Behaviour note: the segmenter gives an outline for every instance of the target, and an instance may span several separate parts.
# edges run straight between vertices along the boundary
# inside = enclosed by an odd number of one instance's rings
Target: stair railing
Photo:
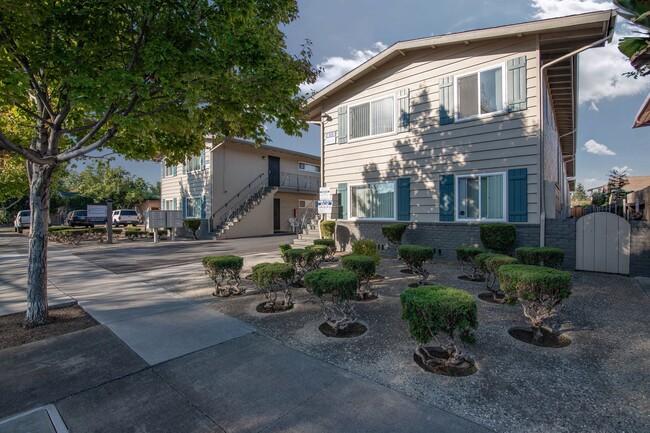
[[[223,205],[213,213],[210,219],[210,225],[211,223],[210,231],[214,231],[217,227],[213,222],[217,219],[217,215],[221,215],[221,220],[225,216],[231,214],[235,206],[235,204],[241,202],[241,197],[247,198],[251,193],[255,193],[262,185],[266,188],[268,180],[268,173],[265,172],[260,174],[255,177],[235,195]]]
[[[299,214],[297,219],[299,222],[298,230],[298,234],[302,234],[303,231],[307,226],[314,218],[318,213],[318,196],[312,200],[303,208]]]
[[[270,188],[264,183],[259,186],[257,190],[250,193],[249,195],[234,203],[228,211],[221,218],[217,227],[222,229],[236,218],[249,211],[257,205],[259,200],[263,199]]]

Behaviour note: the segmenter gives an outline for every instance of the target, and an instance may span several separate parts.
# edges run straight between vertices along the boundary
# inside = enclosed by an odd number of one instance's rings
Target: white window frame
[[[190,197],[186,197],[186,218],[191,219],[200,219],[201,217],[201,199],[199,198]],[[190,215],[190,209],[194,210],[198,210],[198,215]],[[193,203],[198,203],[198,208],[194,209],[195,204]]]
[[[201,171],[202,167],[201,161],[202,159],[202,153],[201,153],[197,156],[192,156],[188,158],[187,159],[187,168],[186,172],[189,173],[197,172]],[[192,168],[192,162],[194,161],[198,161],[198,168]]]
[[[346,118],[347,124],[347,128],[348,142],[355,142],[365,140],[372,138],[387,136],[397,134],[398,98],[396,93],[390,93],[370,99],[366,99],[353,104],[348,105]],[[373,135],[372,132],[373,127],[372,123],[372,103],[379,101],[392,97],[393,102],[392,131]],[[369,122],[370,134],[365,136],[354,138],[351,137],[351,109],[365,104],[369,104],[369,115],[370,117]]]
[[[163,210],[174,210],[173,207],[173,199],[167,199],[163,200]]]
[[[299,161],[298,166],[299,170],[311,173],[319,173],[321,172],[321,168],[320,165],[316,165],[316,164]],[[317,171],[308,170],[303,168],[301,168],[301,165],[314,167],[315,169],[316,167]]]
[[[164,169],[165,177],[172,177],[174,176],[173,171],[174,165],[169,165],[166,163],[165,162]]]
[[[347,201],[348,206],[347,208],[348,216],[347,220],[356,221],[358,220],[363,221],[397,221],[397,181],[382,181],[377,182],[359,183],[351,184],[347,185]],[[376,185],[377,184],[394,184],[394,189],[393,212],[394,218],[379,218],[357,217],[352,217],[352,194],[351,192],[353,187],[362,186]]]
[[[298,202],[298,208],[302,208],[300,209],[306,208],[308,204],[308,200],[306,200],[300,199]]]
[[[489,173],[479,173],[464,175],[458,175],[454,176],[454,222],[470,222],[474,221],[489,222],[503,222],[507,221],[507,172],[491,172]],[[481,218],[482,201],[480,192],[481,188],[481,184],[480,177],[496,176],[501,174],[502,178],[503,206],[502,212],[503,214],[503,218]],[[462,178],[468,178],[479,179],[479,202],[478,206],[479,214],[479,218],[460,218],[458,214],[459,206],[459,180]]]
[[[507,69],[506,64],[495,64],[467,73],[460,75],[454,77],[454,116],[455,122],[460,122],[473,120],[488,117],[505,114],[508,112],[507,107],[507,87],[506,77]],[[503,109],[492,112],[480,114],[480,100],[481,96],[480,91],[480,73],[491,70],[501,68],[502,101]],[[477,75],[478,84],[477,101],[478,114],[466,117],[459,117],[459,91],[458,80],[472,75]]]

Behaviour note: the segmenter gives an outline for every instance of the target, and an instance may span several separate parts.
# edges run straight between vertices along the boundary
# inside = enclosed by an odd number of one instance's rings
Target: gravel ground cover
[[[399,271],[405,267],[393,258],[383,257],[378,272],[385,278],[373,281],[373,288],[379,295],[379,299],[356,304],[359,315],[368,330],[363,336],[350,339],[325,338],[318,330],[323,318],[316,300],[301,288],[294,290],[295,309],[277,314],[260,314],[254,309],[264,299],[249,280],[243,280],[248,293],[238,297],[220,298],[212,296],[213,283],[200,271],[157,279],[152,283],[249,323],[257,328],[258,332],[308,354],[369,378],[401,392],[502,432],[650,432],[650,299],[634,279],[620,276],[574,272],[573,292],[553,325],[573,341],[568,347],[554,349],[532,346],[515,339],[508,334],[509,327],[527,325],[519,307],[486,303],[478,299],[479,325],[476,344],[466,349],[478,363],[478,372],[468,377],[448,377],[425,372],[413,362],[412,356],[415,346],[401,317],[400,293],[418,278]],[[485,290],[482,283],[469,282],[458,279],[462,272],[458,263],[436,261],[428,267],[432,273],[429,281],[463,289],[476,296]],[[252,266],[263,259],[246,258],[243,275],[249,274]],[[340,266],[337,262],[324,266]]]

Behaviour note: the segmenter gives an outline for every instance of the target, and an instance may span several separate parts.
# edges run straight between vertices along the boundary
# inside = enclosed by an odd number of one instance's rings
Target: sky
[[[399,1],[359,0],[331,0],[325,1],[299,0],[300,18],[284,28],[288,50],[296,54],[307,39],[311,41],[313,53],[312,62],[323,70],[316,84],[305,86],[304,91],[318,90],[398,41],[417,38],[614,8],[610,1],[598,0],[517,0],[508,2],[505,8],[503,0],[457,0],[453,2],[434,0],[403,0]],[[630,176],[650,175],[650,127],[631,129],[633,120],[650,89],[650,77],[634,79],[622,75],[632,69],[617,48],[617,39],[634,32],[634,28],[621,17],[617,17],[617,25],[613,43],[603,48],[593,49],[579,55],[579,101],[577,143],[577,181],[589,189],[606,183],[610,169],[626,170]],[[319,126],[314,126],[301,138],[288,136],[269,124],[270,145],[319,155],[320,140]],[[152,183],[160,180],[159,164],[126,162],[119,160],[112,165],[121,165],[133,173]]]

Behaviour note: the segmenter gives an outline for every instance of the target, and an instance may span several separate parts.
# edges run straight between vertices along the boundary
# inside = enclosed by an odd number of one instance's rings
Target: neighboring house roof
[[[636,116],[632,127],[635,128],[646,126],[650,126],[650,93],[649,93]]]
[[[610,42],[613,35],[616,13],[612,10],[608,10],[523,23],[429,37],[398,42],[388,48],[327,86],[308,99],[308,119],[313,120],[320,120],[322,106],[325,101],[343,89],[353,84],[366,75],[371,74],[392,60],[401,56],[407,57],[410,51],[426,49],[437,49],[444,46],[465,45],[479,41],[521,37],[535,35],[539,37],[541,66],[571,53],[576,50],[604,39]],[[575,175],[575,155],[576,150],[577,100],[577,62],[573,56],[550,66],[547,70],[547,81],[550,89],[549,96],[554,111],[563,154],[567,160],[567,175],[571,177]],[[605,46],[605,42],[595,46]]]
[[[628,192],[639,191],[644,189],[650,186],[650,176],[628,176],[627,179],[629,183],[623,189]],[[605,184],[600,186],[588,189],[588,191],[606,192],[608,190],[608,186],[609,185]]]
[[[306,159],[310,162],[317,162],[320,166],[320,156],[301,152],[283,148],[266,145],[265,144],[260,146],[257,145],[253,142],[246,140],[234,138],[228,138],[224,140],[219,142],[213,141],[213,149],[217,147],[225,142],[234,144],[258,149],[263,150],[267,150],[275,152],[288,154],[301,157]],[[207,137],[208,140],[213,140],[211,137]]]

